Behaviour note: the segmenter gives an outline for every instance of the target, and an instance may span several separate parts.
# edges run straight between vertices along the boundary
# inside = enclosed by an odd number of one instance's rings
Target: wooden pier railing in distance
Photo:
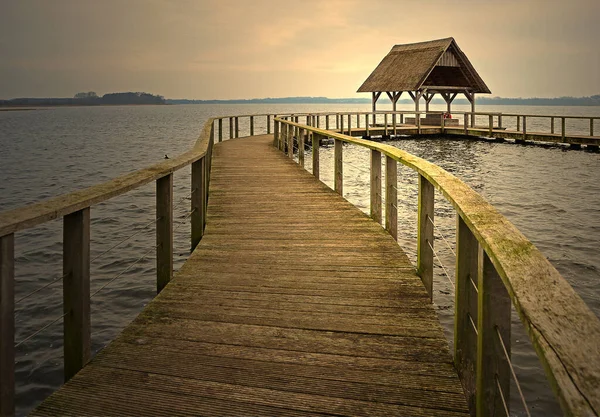
[[[193,148],[179,156],[83,190],[60,196],[25,207],[0,213],[0,417],[15,415],[15,261],[14,238],[16,233],[63,216],[63,307],[64,315],[58,319],[64,319],[64,378],[66,382],[73,376],[91,359],[90,296],[90,207],[155,181],[156,185],[156,284],[158,293],[168,284],[173,274],[173,172],[191,164],[190,216],[191,220],[191,246],[193,250],[202,238],[206,222],[212,150],[215,139],[215,127],[218,126],[218,142],[223,138],[222,124],[225,117],[208,119]],[[230,137],[239,137],[239,118],[248,118],[250,134],[254,132],[254,120],[258,117],[266,117],[266,132],[270,133],[272,115],[230,116]],[[235,121],[235,131],[232,126]]]
[[[591,149],[596,150],[600,147],[600,136],[593,135],[598,132],[593,126],[600,120],[600,116],[569,116],[479,112],[465,112],[457,111],[452,113],[454,118],[462,121],[462,126],[450,125],[444,118],[444,112],[438,111],[411,111],[346,112],[342,113],[317,113],[294,115],[301,116],[314,121],[308,125],[319,127],[321,118],[325,119],[326,130],[332,129],[351,136],[357,132],[368,137],[372,135],[393,136],[400,134],[443,134],[506,139],[513,139],[520,143],[536,141],[569,144],[574,148],[579,148],[584,145]],[[547,129],[543,131],[531,131],[532,120],[541,120],[548,120]],[[568,120],[577,121],[589,121],[589,128],[581,124],[577,131],[567,129]],[[437,117],[440,122],[436,125],[423,125],[423,116],[427,115]],[[555,123],[556,119],[560,120],[560,134],[556,132]],[[410,116],[415,120],[408,125],[406,116]],[[515,121],[515,130],[506,121]],[[364,116],[364,127],[361,129],[361,120]],[[372,123],[368,122],[372,117]]]
[[[473,190],[453,175],[431,163],[392,146],[355,138],[342,134],[296,123],[289,117],[277,117],[275,121],[275,145],[284,151],[293,144],[293,128],[312,134],[313,161],[318,161],[319,142],[325,137],[335,140],[334,182],[336,190],[342,190],[341,178],[343,154],[342,142],[371,149],[371,216],[381,223],[381,155],[386,157],[385,228],[396,238],[396,166],[398,162],[414,170],[419,176],[418,241],[418,270],[428,291],[432,295],[434,199],[434,188],[438,189],[457,211],[457,242],[454,351],[455,363],[472,408],[477,416],[505,415],[508,410],[511,369],[510,350],[511,304],[515,306],[547,374],[548,379],[566,415],[583,416],[600,415],[600,353],[600,321],[538,249],[492,206]],[[315,176],[319,175],[319,163],[312,165]]]

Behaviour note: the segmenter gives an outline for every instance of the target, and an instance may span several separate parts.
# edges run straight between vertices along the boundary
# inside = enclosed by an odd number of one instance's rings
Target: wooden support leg
[[[419,175],[418,217],[418,236],[417,265],[417,271],[424,285],[431,300],[432,300],[433,278],[433,257],[434,235],[433,231],[434,211],[434,186],[424,177]]]
[[[456,272],[454,342],[454,362],[464,389],[471,413],[475,412],[476,371],[477,347],[477,286],[479,246],[477,240],[461,217],[457,214],[456,243]]]
[[[204,157],[199,160],[192,163],[191,182],[191,250],[193,251],[201,240],[203,236],[205,221],[205,198],[206,194],[205,185],[206,181],[205,180],[206,171],[205,166],[205,159]]]
[[[397,227],[397,162],[388,156],[386,156],[386,190],[385,213],[386,217],[385,221],[386,229],[391,236],[396,240],[398,236]]]
[[[13,416],[15,411],[15,351],[14,347],[15,339],[15,331],[14,308],[15,304],[14,285],[14,234],[11,234],[0,237],[0,417]]]
[[[320,175],[319,170],[319,154],[320,140],[320,136],[317,134],[313,133],[312,138],[312,162],[313,174],[318,180]]]
[[[90,207],[64,216],[63,241],[63,304],[65,316],[64,321],[64,375],[65,383],[69,380],[87,364],[91,357],[90,299]]]
[[[509,404],[510,370],[502,345],[501,339],[510,356],[511,301],[502,281],[485,251],[480,246],[478,261],[479,268],[478,275],[477,365],[476,394],[476,416],[489,416],[504,415],[503,404],[498,391],[500,389],[507,405]]]
[[[375,150],[371,150],[371,159],[370,182],[370,214],[372,219],[380,224],[382,223],[381,188],[381,152]]]
[[[343,195],[343,143],[341,140],[335,139],[334,150],[334,189],[338,194]]]
[[[156,251],[157,279],[157,293],[160,293],[165,286],[169,283],[172,278],[173,272],[173,175],[172,173],[164,177],[160,178],[156,181],[156,216],[157,220],[156,233],[156,239],[157,247]]]

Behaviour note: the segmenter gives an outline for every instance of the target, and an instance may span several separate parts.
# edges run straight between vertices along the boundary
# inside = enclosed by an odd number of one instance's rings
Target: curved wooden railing
[[[0,213],[0,417],[14,415],[15,403],[15,260],[14,235],[19,232],[58,218],[63,217],[63,316],[58,318],[64,320],[64,374],[66,382],[91,359],[90,300],[90,207],[155,181],[156,185],[156,258],[157,292],[161,291],[173,276],[173,172],[191,164],[191,209],[190,213],[192,250],[198,243],[204,233],[210,176],[212,148],[215,140],[221,141],[223,134],[222,126],[224,118],[230,121],[230,137],[239,137],[239,118],[248,118],[250,134],[254,135],[254,121],[256,117],[266,117],[266,132],[270,133],[271,115],[259,114],[240,116],[229,116],[209,119],[205,124],[195,144],[189,151],[165,161],[113,179],[104,183],[27,206]]]
[[[382,223],[381,170],[381,155],[386,157],[385,228],[397,240],[397,209],[394,203],[397,199],[397,162],[419,173],[417,270],[431,297],[433,282],[433,253],[434,187],[438,189],[457,211],[457,245],[454,350],[455,365],[477,416],[505,415],[498,391],[498,387],[507,403],[510,381],[510,371],[507,358],[510,354],[510,330],[511,302],[519,314],[563,410],[568,415],[583,416],[600,414],[600,321],[538,249],[514,226],[481,196],[459,179],[438,166],[392,146],[355,138],[330,131],[293,122],[294,117],[275,117],[274,144],[293,158],[294,139],[299,149],[304,149],[305,138],[312,142],[313,174],[319,178],[319,142],[325,138],[334,139],[334,189],[341,195],[343,188],[343,142],[371,149],[371,218]],[[304,154],[299,152],[299,164],[304,165]]]

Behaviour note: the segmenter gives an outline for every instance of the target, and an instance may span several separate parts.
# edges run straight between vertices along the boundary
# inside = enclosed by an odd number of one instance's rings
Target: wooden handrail
[[[435,164],[410,154],[393,146],[356,138],[326,130],[296,123],[275,117],[275,132],[284,132],[283,125],[293,126],[312,133],[315,138],[332,138],[337,141],[358,145],[379,153],[412,169],[441,192],[452,205],[480,247],[480,268],[484,268],[483,276],[492,276],[492,272],[485,272],[485,263],[488,258],[504,286],[529,335],[535,349],[546,371],[550,384],[558,398],[565,413],[569,415],[600,415],[600,321],[568,283],[537,248],[511,223],[480,195],[459,179]],[[487,345],[486,336],[478,334],[478,344]],[[481,411],[478,397],[477,411]],[[484,279],[482,288],[488,288]],[[483,360],[478,356],[477,361]]]

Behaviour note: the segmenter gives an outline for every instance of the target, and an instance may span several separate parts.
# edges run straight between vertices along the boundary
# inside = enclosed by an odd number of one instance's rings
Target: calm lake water
[[[171,106],[62,108],[34,111],[0,112],[0,212],[102,182],[185,151],[194,143],[204,122],[211,116],[236,114],[323,111],[368,111],[371,105],[189,105]],[[600,209],[600,155],[581,151],[438,138],[418,139],[401,138],[390,143],[442,166],[462,179],[497,207],[545,254],[596,314],[600,316]],[[92,208],[92,293],[101,289],[92,299],[92,348],[94,354],[112,340],[140,311],[155,294],[154,261],[154,184],[149,185]],[[25,299],[34,290],[60,277],[62,268],[62,222],[58,220],[17,234],[16,339],[19,343],[62,314],[62,286],[59,282]],[[59,321],[17,347],[17,414],[24,414],[62,384],[62,325]],[[515,366],[533,415],[556,415],[560,412],[518,318],[514,316],[512,344]],[[436,197],[436,249],[440,254],[436,269],[434,301],[451,342],[452,330],[453,289],[444,272],[443,265],[452,280],[454,257],[441,238],[440,233],[454,246],[455,213],[439,193]],[[366,213],[369,209],[369,151],[353,146],[344,146],[344,196]],[[401,167],[399,174],[399,242],[410,256],[416,257],[416,233],[417,175]],[[189,168],[175,173],[175,267],[179,268],[189,254],[188,222]],[[511,113],[600,116],[599,107],[478,106],[478,110]],[[333,148],[324,148],[321,155],[322,179],[331,186],[333,176]],[[568,121],[567,131],[588,133],[589,121]],[[547,129],[548,120],[528,119],[528,131]],[[514,386],[512,392],[513,415],[523,415]],[[257,118],[255,128],[258,133],[265,130],[265,118]],[[247,132],[247,120],[241,120],[240,132]],[[502,122],[509,127],[515,122],[508,119]],[[434,105],[431,110],[443,110],[444,106]],[[454,110],[467,110],[466,106],[454,106]],[[105,253],[122,241],[119,247]]]

